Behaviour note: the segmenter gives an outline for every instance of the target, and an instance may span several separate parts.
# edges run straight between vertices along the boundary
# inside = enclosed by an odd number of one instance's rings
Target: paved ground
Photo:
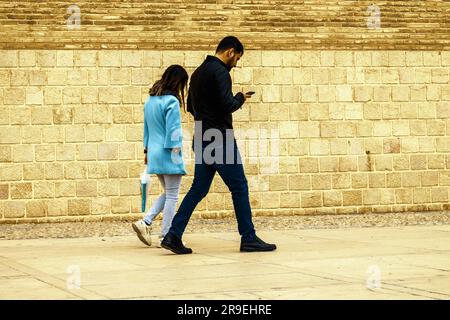
[[[320,215],[258,216],[253,217],[253,222],[256,230],[261,231],[310,229],[327,228],[370,227],[392,227],[418,225],[450,225],[450,211],[440,211],[438,212],[421,212],[383,213],[352,214],[340,215],[336,214]],[[53,223],[37,223],[0,224],[0,239],[12,240],[17,239],[97,237],[134,235],[134,231],[130,227],[130,223],[138,218],[127,218],[122,221],[96,221]],[[226,232],[235,232],[237,228],[236,220],[233,216],[228,218],[211,219],[195,218],[191,219],[185,233]],[[161,231],[161,215],[153,224],[156,232]]]
[[[60,239],[0,240],[0,299],[450,299],[450,225],[413,226],[325,229],[260,231],[259,235],[264,239],[277,243],[279,250],[269,253],[238,253],[239,239],[236,232],[208,233],[190,233],[183,238],[194,251],[193,255],[177,256],[163,249],[143,246],[133,235],[120,236]]]

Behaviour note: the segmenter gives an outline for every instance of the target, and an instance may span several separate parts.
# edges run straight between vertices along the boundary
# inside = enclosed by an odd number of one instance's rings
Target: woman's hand
[[[175,148],[174,149],[173,147],[172,152],[177,153],[178,153],[182,150],[178,147]]]

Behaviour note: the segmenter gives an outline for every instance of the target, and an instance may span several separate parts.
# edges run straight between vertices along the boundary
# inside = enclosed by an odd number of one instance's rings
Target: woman
[[[180,110],[181,104],[185,110],[185,95],[189,76],[185,69],[178,65],[173,65],[166,69],[161,79],[157,81],[149,91],[149,96],[144,105],[144,162],[147,166],[147,174],[156,174],[165,191],[153,204],[142,220],[135,222],[132,226],[138,237],[145,244],[151,246],[151,225],[156,216],[163,210],[162,228],[159,241],[163,239],[170,227],[175,213],[182,176],[186,174],[182,153],[182,139]]]

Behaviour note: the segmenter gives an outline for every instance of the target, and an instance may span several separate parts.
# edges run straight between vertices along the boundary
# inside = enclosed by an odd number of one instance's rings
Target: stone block
[[[346,206],[355,206],[362,205],[362,191],[358,190],[354,190],[350,191],[343,191],[342,193],[343,201],[343,205]]]
[[[90,199],[69,199],[68,202],[68,214],[74,216],[83,215],[87,215],[91,214],[92,208],[92,200]]]
[[[316,191],[314,192],[303,192],[301,195],[301,204],[302,208],[322,207],[323,203],[322,194],[321,192]]]

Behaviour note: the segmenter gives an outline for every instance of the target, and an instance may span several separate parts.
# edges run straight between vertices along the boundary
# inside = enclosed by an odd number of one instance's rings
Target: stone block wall
[[[144,170],[142,149],[143,107],[150,86],[170,64],[182,64],[191,74],[224,35],[233,34],[243,41],[246,51],[237,68],[232,71],[234,90],[253,90],[257,92],[242,109],[232,115],[249,185],[251,204],[255,215],[321,214],[447,210],[450,188],[450,78],[449,23],[450,5],[448,1],[385,1],[376,3],[381,10],[381,26],[368,29],[367,10],[373,1],[195,1],[136,1],[78,2],[82,21],[79,28],[67,29],[68,3],[59,1],[0,1],[0,185],[0,222],[100,220],[140,217],[139,174]],[[193,217],[222,217],[234,214],[231,196],[222,180],[217,176],[208,195],[197,207]],[[180,203],[192,182],[194,165],[192,147],[193,118],[183,113],[184,153],[188,174],[183,178]],[[154,176],[150,189],[150,203],[162,190]]]
[[[235,130],[243,157],[255,214],[280,214],[382,212],[447,209],[450,188],[450,53],[437,51],[250,51],[245,52],[239,66],[232,73],[236,91],[253,89],[257,93],[242,109],[234,113]],[[191,73],[204,58],[205,52],[104,50],[10,50],[1,52],[0,67],[2,104],[0,110],[0,211],[5,221],[51,217],[137,215],[140,210],[139,174],[143,170],[142,135],[143,102],[148,96],[148,88],[171,63],[181,63]],[[195,214],[212,217],[234,214],[231,197],[218,175],[209,194],[198,206]],[[183,112],[184,152],[188,174],[183,180],[181,200],[193,180],[193,154],[191,150],[193,118]],[[150,201],[161,191],[156,179],[152,179]]]
[[[384,1],[362,0],[205,0],[173,0],[169,1],[153,0],[90,1],[80,0],[69,2],[58,0],[0,1],[0,49],[108,49],[213,50],[218,40],[228,34],[235,34],[250,48],[257,50],[313,50],[381,50],[450,50],[450,2],[445,0],[390,0]],[[378,25],[375,20],[378,16],[381,20]],[[67,24],[74,27],[68,31]]]

